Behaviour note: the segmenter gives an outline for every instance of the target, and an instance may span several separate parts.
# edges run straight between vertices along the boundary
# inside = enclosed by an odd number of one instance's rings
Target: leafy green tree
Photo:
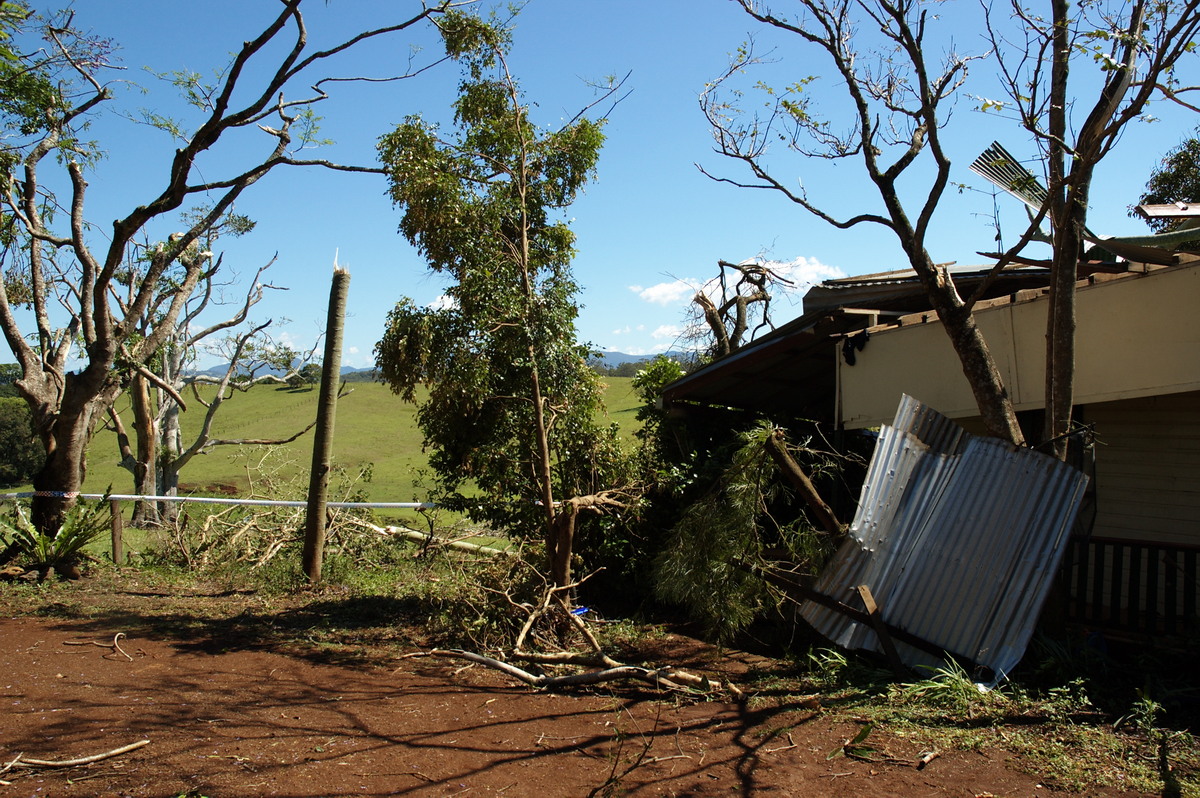
[[[0,484],[7,485],[21,484],[29,481],[42,465],[45,455],[34,434],[30,410],[24,400],[8,396],[0,397]]]
[[[1179,202],[1194,204],[1200,201],[1200,138],[1194,136],[1183,141],[1175,148],[1168,152],[1159,165],[1152,173],[1147,183],[1145,191],[1140,198],[1139,204],[1167,204]],[[1148,224],[1157,232],[1164,232],[1171,227],[1173,219],[1149,219]],[[1200,238],[1182,247],[1188,249],[1200,248]],[[1196,129],[1195,134],[1200,134],[1200,128]]]
[[[0,114],[5,138],[16,136],[28,136],[46,128],[47,121],[46,109],[62,99],[58,87],[42,69],[31,69],[28,62],[15,48],[14,38],[29,28],[31,11],[20,2],[0,2]]]
[[[322,375],[322,364],[311,362],[304,365],[297,371],[288,377],[287,382],[290,387],[311,390],[313,386],[320,383]]]
[[[0,364],[0,396],[7,397],[16,397],[18,394],[15,385],[16,380],[20,378],[21,373],[19,364]]]
[[[431,269],[452,279],[442,308],[422,308],[405,298],[390,312],[383,338],[375,348],[378,370],[394,391],[412,402],[417,384],[428,382],[430,395],[418,410],[418,420],[431,452],[431,465],[447,490],[454,493],[469,480],[481,494],[472,512],[520,535],[542,529],[554,584],[569,585],[576,521],[581,512],[615,508],[624,502],[611,490],[623,486],[625,466],[614,426],[601,426],[595,420],[602,407],[598,379],[587,365],[588,350],[576,341],[577,287],[570,270],[574,236],[562,215],[594,171],[603,140],[602,123],[580,115],[559,129],[540,129],[508,68],[509,31],[459,12],[443,23],[447,52],[465,68],[450,136],[419,117],[410,117],[380,140],[380,156],[388,171],[393,202],[404,211],[399,230],[426,258]]]
[[[657,467],[667,463],[678,463],[689,447],[681,443],[677,437],[680,424],[672,425],[668,414],[658,406],[658,400],[667,385],[684,376],[686,370],[675,360],[661,353],[642,367],[635,375],[632,384],[643,404],[638,408],[636,416],[641,426],[635,434],[641,440],[643,448],[643,459],[647,467]],[[662,482],[660,478],[653,478],[653,482]]]

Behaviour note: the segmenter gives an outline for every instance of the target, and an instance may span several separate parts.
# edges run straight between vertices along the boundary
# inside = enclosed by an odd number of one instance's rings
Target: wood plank
[[[906,673],[906,669],[900,657],[890,634],[884,622],[881,612],[868,585],[858,585],[857,590],[870,618],[871,625],[877,636],[888,660],[894,672],[901,674]]]

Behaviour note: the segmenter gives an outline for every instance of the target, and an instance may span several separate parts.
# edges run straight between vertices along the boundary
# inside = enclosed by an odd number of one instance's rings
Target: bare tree
[[[113,223],[108,235],[94,235],[86,214],[88,164],[96,155],[79,134],[92,112],[114,96],[105,81],[110,64],[106,45],[84,37],[73,26],[73,12],[50,21],[42,32],[49,44],[27,59],[29,71],[60,87],[45,100],[39,125],[24,140],[8,142],[3,179],[4,221],[13,227],[3,254],[7,272],[21,277],[0,287],[0,327],[23,373],[15,385],[32,409],[34,422],[48,455],[35,480],[34,520],[39,529],[53,534],[85,475],[85,450],[94,428],[130,380],[166,344],[206,269],[207,258],[187,256],[197,241],[257,180],[278,167],[311,166],[354,172],[381,172],[380,167],[345,165],[301,156],[301,150],[316,142],[311,108],[328,97],[319,69],[366,40],[395,35],[427,21],[454,5],[450,0],[420,6],[409,17],[364,32],[324,50],[311,47],[301,8],[304,0],[281,0],[278,13],[262,31],[246,40],[212,86],[190,79],[183,89],[203,118],[190,133],[160,119],[159,124],[177,134],[181,143],[161,175],[160,188]],[[141,281],[122,304],[114,302],[130,246],[152,221],[162,218],[197,196],[207,197],[208,211],[149,255]],[[223,148],[231,133],[258,129],[267,144],[249,168],[221,173],[197,171],[197,158]],[[182,267],[151,335],[136,337],[139,321],[166,286],[165,276],[174,263]],[[55,172],[63,168],[69,196],[57,197],[41,170]],[[26,329],[16,311],[25,304],[32,310],[34,330]],[[72,357],[83,361],[72,369]]]
[[[947,270],[935,262],[927,243],[930,222],[949,184],[950,162],[940,139],[948,111],[943,110],[964,83],[972,57],[949,51],[940,66],[928,62],[925,44],[927,16],[917,0],[797,0],[798,17],[777,16],[757,0],[735,0],[754,19],[795,36],[824,53],[846,90],[850,125],[841,133],[814,114],[803,80],[775,93],[765,112],[747,113],[738,105],[740,91],[727,89],[734,77],[760,62],[751,45],[741,49],[728,70],[705,89],[700,102],[713,131],[717,152],[743,163],[755,178],[749,182],[711,175],[715,179],[744,187],[774,190],[839,230],[873,223],[892,231],[946,328],[990,433],[1018,444],[1025,442],[1004,383],[967,302],[960,296]],[[799,155],[836,160],[858,158],[882,203],[884,211],[837,218],[810,200],[803,187],[795,190],[767,165],[768,144],[781,139]],[[879,35],[876,48],[860,49],[857,25],[870,25]],[[902,199],[899,184],[904,179],[907,192],[921,195],[914,203]],[[922,190],[910,188],[923,182]]]
[[[703,92],[701,103],[713,128],[719,153],[744,162],[755,178],[753,183],[717,178],[737,185],[778,191],[819,218],[843,230],[862,224],[879,224],[893,231],[952,341],[989,433],[1017,444],[1025,442],[1004,385],[970,311],[989,285],[987,280],[968,297],[961,297],[948,271],[938,266],[929,251],[928,228],[949,184],[950,166],[942,141],[951,102],[958,97],[973,56],[960,55],[950,48],[938,67],[930,64],[936,19],[922,0],[796,0],[797,16],[776,15],[758,0],[734,0],[753,18],[823,51],[844,83],[851,121],[843,134],[815,113],[805,79],[773,92],[765,113],[742,114],[728,85],[736,74],[757,62],[751,46],[742,50],[728,72]],[[1086,232],[1088,194],[1095,168],[1112,149],[1125,126],[1140,115],[1157,91],[1178,98],[1195,88],[1181,86],[1175,78],[1175,66],[1191,52],[1200,21],[1196,0],[1177,0],[1152,6],[1140,0],[1127,7],[1107,0],[1089,0],[1069,9],[1065,0],[1049,0],[1049,18],[1018,1],[1011,4],[1015,25],[1001,27],[985,9],[983,20],[1011,103],[986,102],[985,108],[1010,111],[1040,145],[1047,167],[1049,191],[1021,237],[995,264],[992,278],[1039,235],[1039,224],[1048,218],[1053,229],[1052,288],[1047,335],[1046,439],[1054,441],[1057,455],[1066,452],[1061,436],[1069,428],[1074,364],[1074,287]],[[837,218],[767,167],[767,144],[780,139],[800,155],[830,159],[858,158],[883,205],[883,212]],[[1080,125],[1071,127],[1072,110],[1083,103],[1071,95],[1070,67],[1082,61],[1098,64],[1100,90]],[[1015,43],[1004,37],[1019,30]],[[912,187],[925,179],[921,192]]]
[[[178,492],[180,471],[197,455],[221,445],[278,445],[290,442],[311,428],[311,424],[286,439],[229,439],[213,437],[213,423],[222,405],[234,395],[264,383],[284,385],[297,367],[296,353],[273,342],[267,333],[274,322],[248,323],[249,313],[267,291],[278,288],[260,279],[273,261],[258,269],[232,315],[215,322],[200,324],[203,314],[221,301],[221,287],[216,285],[222,258],[218,258],[205,272],[164,344],[147,365],[136,367],[128,383],[136,449],[115,404],[108,411],[121,455],[121,465],[134,474],[134,491],[140,495],[175,496]],[[176,503],[140,501],[135,504],[134,524],[155,524],[175,518]],[[191,442],[185,445],[180,416],[190,404],[205,409]],[[204,352],[217,356],[226,368],[217,375],[197,371],[198,355]],[[138,334],[143,337],[150,335],[161,316],[156,303],[144,318]],[[291,372],[282,377],[273,372],[281,361]],[[169,288],[161,300],[171,296]],[[206,237],[210,246],[215,237]],[[131,271],[134,283],[138,274]]]
[[[718,294],[719,303],[706,292],[707,284],[694,296],[693,301],[712,337],[708,353],[713,359],[725,356],[742,347],[748,332],[751,337],[762,327],[773,328],[769,313],[773,290],[777,287],[788,288],[795,284],[763,262],[751,261],[734,264],[723,260],[718,262],[719,275],[712,284]],[[751,330],[751,324],[756,308],[758,321]],[[730,276],[736,277],[731,283]]]
[[[991,109],[1010,112],[1035,141],[1045,165],[1048,191],[1040,212],[1050,221],[1052,241],[1051,281],[1047,329],[1044,439],[1052,444],[1056,455],[1064,458],[1072,414],[1074,370],[1075,294],[1078,267],[1087,241],[1098,241],[1087,228],[1090,189],[1096,168],[1113,149],[1126,126],[1143,115],[1156,95],[1174,97],[1197,89],[1180,85],[1175,75],[1177,65],[1194,50],[1194,39],[1200,31],[1200,0],[1172,0],[1168,2],[1121,4],[1092,0],[1072,5],[1065,0],[1050,0],[1050,19],[1018,0],[1012,0],[1010,10],[1020,32],[1014,41],[985,11],[997,69],[1010,101],[990,104]],[[1083,98],[1072,96],[1071,87],[1097,78],[1099,89],[1089,108]],[[1071,123],[1080,110],[1086,111],[1078,125]]]

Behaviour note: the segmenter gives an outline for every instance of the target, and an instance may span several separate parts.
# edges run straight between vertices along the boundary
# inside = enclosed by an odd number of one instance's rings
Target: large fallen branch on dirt
[[[63,645],[78,646],[83,646],[90,645],[102,648],[109,648],[114,654],[119,653],[125,657],[128,661],[133,662],[135,659],[122,649],[119,644],[119,640],[127,636],[124,632],[118,632],[115,635],[111,644],[100,643],[95,641],[63,641]]]
[[[815,522],[838,541],[845,536],[847,526],[840,521],[821,495],[806,472],[788,451],[785,433],[781,430],[776,430],[765,440],[765,448],[783,475],[805,502]]]
[[[84,757],[65,760],[44,760],[25,757],[23,752],[0,768],[0,776],[8,773],[15,768],[40,769],[67,768],[87,765],[127,753],[140,748],[150,743],[150,739],[145,739],[102,753]],[[6,786],[11,785],[9,781],[0,780],[0,785]]]
[[[740,698],[744,695],[736,686],[719,682],[669,666],[652,669],[647,667],[620,664],[600,670],[554,676],[532,673],[505,661],[473,652],[456,649],[433,649],[427,652],[416,652],[405,657],[434,656],[461,659],[485,665],[515,678],[528,685],[539,689],[552,690],[568,687],[595,684],[630,679],[646,682],[661,689],[704,693],[725,690]]]

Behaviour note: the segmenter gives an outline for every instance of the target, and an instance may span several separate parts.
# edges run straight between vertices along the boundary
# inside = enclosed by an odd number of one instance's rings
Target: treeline
[[[634,377],[654,361],[655,357],[647,357],[639,360],[626,361],[612,366],[607,365],[602,358],[595,358],[589,362],[589,367],[600,376],[619,377]],[[688,359],[677,357],[670,357],[669,359],[680,365],[684,372],[690,371],[693,363]]]
[[[0,364],[0,486],[4,487],[27,483],[41,467],[45,459],[45,450],[35,437],[32,422],[32,415],[25,400],[19,396],[14,383],[20,376],[20,367],[16,364]]]

